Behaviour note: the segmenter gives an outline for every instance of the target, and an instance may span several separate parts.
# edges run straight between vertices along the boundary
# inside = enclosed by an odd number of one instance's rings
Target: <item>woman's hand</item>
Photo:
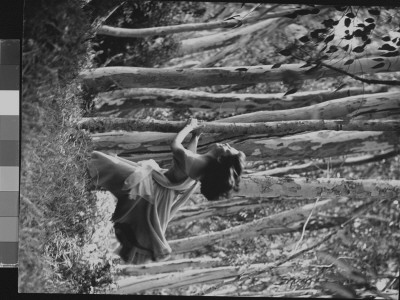
[[[191,130],[194,130],[198,128],[199,124],[198,125],[198,120],[194,118],[189,118],[187,122],[187,125],[186,126],[191,128]]]

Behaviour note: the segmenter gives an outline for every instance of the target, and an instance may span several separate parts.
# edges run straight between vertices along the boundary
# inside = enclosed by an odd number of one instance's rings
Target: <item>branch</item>
[[[319,64],[325,67],[335,71],[351,77],[356,80],[370,84],[380,84],[396,86],[400,85],[400,81],[396,80],[382,80],[370,79],[366,79],[350,73],[342,69],[334,67],[325,63],[321,62],[320,62],[316,64],[318,65]]]

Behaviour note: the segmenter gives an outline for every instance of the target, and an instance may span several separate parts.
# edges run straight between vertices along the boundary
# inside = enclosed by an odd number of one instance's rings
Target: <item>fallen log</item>
[[[96,34],[116,37],[133,38],[164,35],[186,32],[200,31],[221,28],[231,28],[241,24],[255,23],[261,16],[259,12],[254,12],[246,18],[239,20],[233,18],[225,20],[216,21],[204,23],[195,23],[174,25],[145,28],[123,28],[105,25],[101,26],[97,29]],[[286,10],[280,12],[272,13],[262,16],[263,20],[274,18],[282,17],[289,14],[291,11]]]
[[[298,108],[284,110],[270,111],[260,111],[244,114],[234,116],[218,120],[216,122],[232,123],[249,122],[265,122],[278,121],[301,120],[305,120],[322,119],[327,120],[332,119],[351,118],[363,116],[373,120],[375,113],[380,113],[379,116],[385,118],[390,118],[395,115],[400,115],[400,92],[391,92],[389,93],[381,93],[369,95],[361,95],[332,100],[314,105]]]
[[[208,146],[216,142],[227,142],[232,146],[246,154],[247,161],[260,160],[295,160],[299,159],[332,157],[346,155],[394,151],[400,147],[400,136],[399,132],[353,131],[319,131],[278,138],[270,138],[262,136],[256,136],[236,137],[228,134],[212,135],[204,134],[199,142],[198,153],[207,152]],[[171,161],[170,143],[176,134],[171,133],[137,132],[125,133],[101,133],[92,135],[94,148],[98,150],[119,153],[123,156],[133,161],[138,161],[146,159],[154,159],[161,163]]]
[[[302,68],[303,64],[286,64],[273,69],[273,65],[245,66],[210,68],[190,68],[186,69],[172,68],[150,68],[128,67],[107,67],[85,70],[80,73],[79,77],[87,87],[94,89],[96,91],[106,90],[111,86],[116,86],[120,88],[142,88],[147,87],[170,88],[186,88],[204,86],[239,84],[249,84],[282,81],[285,77],[288,71],[294,72],[301,78],[305,80],[312,79],[342,76],[343,74],[337,71],[324,67],[317,68],[310,72],[307,68]],[[346,61],[342,60],[329,61],[326,65],[331,65],[338,69],[343,70],[354,75],[363,74],[400,71],[400,63],[396,57],[392,58],[382,58],[382,67],[376,69],[376,57],[359,59],[356,63],[345,65]]]
[[[283,167],[271,169],[263,171],[255,172],[253,171],[249,174],[257,175],[280,176],[288,175],[320,170],[324,170],[347,166],[358,165],[374,162],[385,159],[393,157],[400,154],[400,151],[389,151],[383,153],[353,157],[349,157],[344,159],[331,159],[327,161],[319,162],[313,161],[306,163],[298,165],[294,165]]]
[[[154,88],[131,88],[99,93],[94,100],[96,112],[96,116],[106,116],[112,111],[114,117],[123,117],[130,113],[132,109],[149,106],[154,107],[191,108],[211,109],[212,110],[219,109],[227,113],[240,113],[264,110],[282,110],[303,107],[323,102],[334,99],[339,99],[345,97],[369,94],[386,91],[383,88],[379,89],[350,88],[337,91],[328,91],[324,90],[318,91],[299,92],[291,95],[284,96],[284,93],[270,94],[246,94],[224,93],[211,93],[196,91]]]
[[[134,294],[146,291],[165,288],[177,288],[190,285],[207,283],[211,282],[213,283],[242,274],[244,270],[242,267],[226,266],[224,267],[219,267],[207,269],[191,270],[180,272],[167,273],[161,274],[128,278],[117,281],[117,288],[110,293],[114,294]],[[246,271],[251,271],[256,272],[268,266],[269,265],[261,263],[248,266],[246,266]]]
[[[329,197],[344,196],[359,199],[366,199],[376,197],[392,199],[400,194],[400,180],[376,180],[372,179],[358,180],[348,180],[341,178],[324,178],[314,179],[306,178],[276,177],[261,175],[250,175],[243,175],[241,180],[240,191],[234,193],[235,196],[258,197],[303,197],[309,199],[317,197]]]
[[[182,259],[178,260],[174,260],[162,262],[158,262],[141,265],[122,265],[116,268],[117,274],[132,276],[136,276],[153,274],[157,274],[175,272],[179,272],[183,271],[187,269],[195,269],[215,267],[222,262],[217,258],[207,258],[201,257],[203,258]]]
[[[375,120],[297,120],[274,122],[240,123],[223,123],[221,120],[217,121],[200,123],[199,128],[202,132],[209,133],[230,133],[234,132],[237,135],[249,135],[260,134],[273,136],[282,135],[288,135],[308,131],[330,130],[343,131],[400,131],[400,120],[375,119]],[[99,117],[95,118],[83,118],[77,124],[77,128],[95,132],[104,132],[116,130],[134,131],[178,132],[186,126],[187,121],[168,121],[150,120],[150,121],[132,118],[114,118]]]

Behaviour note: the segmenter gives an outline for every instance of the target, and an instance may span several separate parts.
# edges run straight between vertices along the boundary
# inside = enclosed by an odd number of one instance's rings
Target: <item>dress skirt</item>
[[[94,151],[89,162],[89,172],[95,185],[104,188],[112,193],[118,199],[117,208],[112,219],[114,223],[115,234],[121,245],[116,251],[126,263],[141,264],[151,261],[164,260],[169,257],[172,251],[165,237],[165,233],[168,223],[180,207],[185,204],[198,185],[191,177],[180,183],[172,183],[164,174],[167,170],[162,168],[153,160],[147,160],[136,163],[120,157],[108,155],[98,151]],[[124,209],[118,211],[119,207]]]

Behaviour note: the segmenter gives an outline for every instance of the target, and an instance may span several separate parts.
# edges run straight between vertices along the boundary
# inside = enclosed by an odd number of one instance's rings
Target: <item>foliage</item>
[[[21,196],[20,217],[19,292],[56,292],[60,293],[87,292],[89,285],[94,287],[102,283],[111,281],[108,263],[104,261],[91,272],[82,270],[90,270],[90,261],[82,259],[82,246],[89,242],[97,218],[96,198],[90,192],[86,165],[91,149],[90,136],[73,128],[73,122],[82,116],[82,101],[78,84],[72,80],[78,72],[87,62],[88,45],[85,41],[86,35],[90,30],[86,15],[82,10],[84,2],[77,0],[56,2],[47,0],[35,1],[25,1],[25,14],[22,62],[23,68],[22,78],[23,82],[22,99],[21,181],[20,190]]]

